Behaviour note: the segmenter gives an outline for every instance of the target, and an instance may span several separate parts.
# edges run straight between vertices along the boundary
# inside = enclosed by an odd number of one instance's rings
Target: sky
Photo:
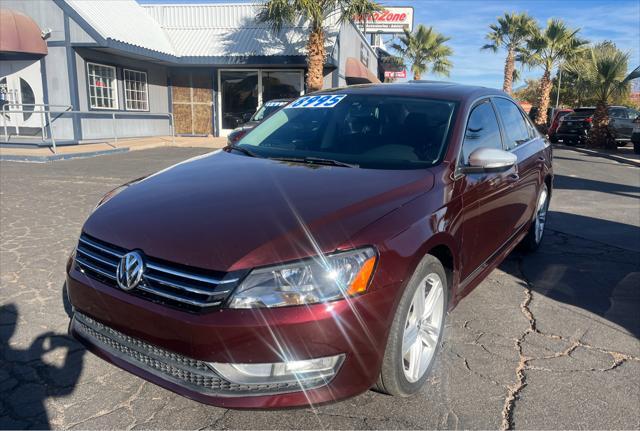
[[[460,83],[500,88],[502,84],[505,52],[481,51],[489,25],[506,12],[526,12],[538,20],[542,27],[549,18],[562,18],[571,28],[581,28],[580,35],[593,42],[611,40],[622,50],[630,53],[630,71],[640,65],[640,0],[459,0],[378,0],[381,4],[391,6],[414,6],[414,26],[421,24],[432,26],[438,31],[451,38],[449,44],[455,52],[451,58],[453,68],[447,80]],[[195,3],[222,2],[219,0],[137,0],[141,3]],[[522,85],[525,78],[539,78],[543,72],[538,69],[531,70],[525,69],[522,73],[522,80],[515,84],[515,88]],[[423,76],[423,79],[446,79],[440,76]]]
[[[488,26],[506,12],[526,12],[535,18],[543,27],[549,18],[562,18],[571,28],[580,28],[581,36],[593,42],[611,40],[622,50],[631,54],[629,67],[631,71],[640,64],[640,0],[512,0],[508,1],[458,0],[436,0],[396,1],[383,1],[383,3],[392,6],[412,5],[414,9],[414,27],[421,23],[428,26],[433,26],[438,31],[451,38],[449,45],[455,50],[451,60],[454,66],[448,80],[460,83],[502,88],[504,62],[506,53],[502,50],[495,53],[479,49],[486,43],[485,36],[489,30]],[[543,72],[538,69],[530,70],[526,69],[522,73],[523,79],[514,86],[522,85],[524,78],[539,78]],[[444,79],[439,77],[430,76],[431,79]]]

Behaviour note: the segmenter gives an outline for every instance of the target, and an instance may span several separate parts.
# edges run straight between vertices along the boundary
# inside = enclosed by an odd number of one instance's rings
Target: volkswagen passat
[[[97,355],[126,370],[180,394],[209,404],[240,408],[274,408],[323,403],[352,396],[372,388],[401,397],[416,393],[426,380],[440,347],[446,313],[488,275],[519,242],[534,250],[542,239],[552,183],[551,149],[518,106],[501,91],[449,84],[422,83],[362,86],[331,90],[300,98],[264,121],[235,145],[187,161],[115,189],[103,197],[85,224],[68,266],[68,293],[74,312],[69,331]]]

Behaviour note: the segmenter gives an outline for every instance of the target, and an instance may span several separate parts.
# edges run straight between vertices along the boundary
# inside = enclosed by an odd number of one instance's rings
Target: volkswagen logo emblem
[[[121,259],[117,267],[116,274],[117,283],[120,288],[126,291],[132,290],[141,282],[144,270],[144,262],[141,254],[135,251],[133,251],[124,255]]]

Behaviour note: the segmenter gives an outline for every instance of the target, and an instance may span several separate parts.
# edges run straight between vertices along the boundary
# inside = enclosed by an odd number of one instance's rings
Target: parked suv
[[[564,116],[561,120],[558,128],[555,134],[555,138],[562,141],[567,144],[572,145],[585,143],[592,125],[595,107],[583,107],[574,109],[574,113]],[[621,106],[610,106],[608,110],[610,128],[620,146],[624,146],[630,141],[633,128],[633,121],[640,113],[633,109]]]
[[[125,370],[192,399],[229,408],[278,408],[322,403],[350,397],[374,387],[393,395],[408,396],[421,390],[441,346],[446,314],[505,258],[520,243],[532,250],[538,247],[543,236],[553,177],[551,148],[514,101],[501,91],[460,85],[423,83],[370,85],[330,90],[299,98],[267,119],[233,146],[189,160],[105,194],[86,222],[67,267],[67,291],[74,311],[69,331],[91,351]]]

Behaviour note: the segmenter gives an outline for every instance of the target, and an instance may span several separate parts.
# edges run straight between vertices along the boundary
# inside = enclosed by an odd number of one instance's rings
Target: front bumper
[[[352,299],[323,304],[270,309],[236,310],[223,309],[206,313],[196,314],[153,303],[87,277],[74,269],[70,269],[67,282],[69,297],[76,314],[70,326],[71,334],[100,357],[132,373],[175,392],[204,403],[231,408],[277,408],[314,405],[339,400],[368,390],[377,379],[386,342],[397,290],[390,287],[375,290]],[[227,381],[207,368],[206,363],[266,363],[327,357],[345,355],[337,374],[328,382],[317,382],[302,388],[298,385],[239,385]]]

